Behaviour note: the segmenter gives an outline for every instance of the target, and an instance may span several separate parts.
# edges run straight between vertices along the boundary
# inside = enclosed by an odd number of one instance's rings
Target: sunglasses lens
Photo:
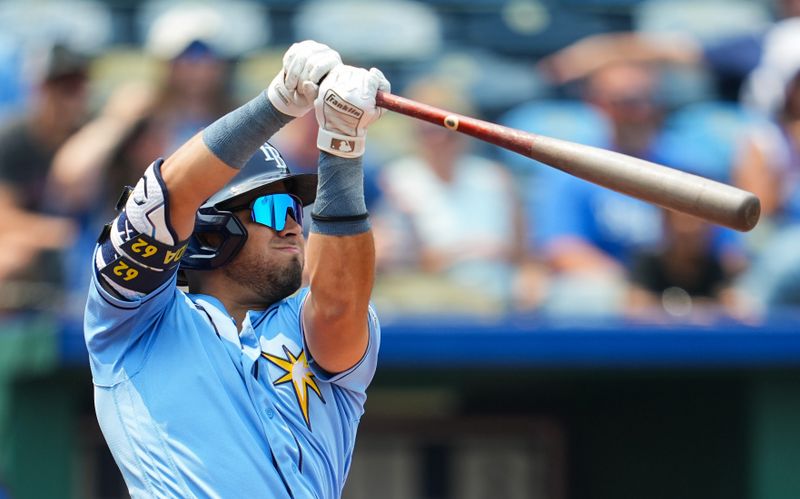
[[[286,216],[289,215],[302,227],[302,204],[298,199],[291,195],[287,194],[273,194],[259,197],[253,203],[251,212],[252,220],[257,223],[267,226],[277,231],[284,230],[286,223]]]

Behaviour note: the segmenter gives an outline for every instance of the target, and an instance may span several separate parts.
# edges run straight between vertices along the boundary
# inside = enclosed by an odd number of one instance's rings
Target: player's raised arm
[[[367,70],[346,66],[337,66],[322,83],[315,105],[316,116],[320,126],[317,144],[320,152],[318,188],[307,251],[311,293],[303,311],[306,340],[311,354],[319,366],[331,373],[343,372],[359,362],[368,347],[368,308],[375,270],[374,244],[364,200],[362,159],[367,127],[381,116],[382,112],[374,103],[377,90],[390,91],[389,83],[378,69]]]
[[[318,83],[330,70],[341,63],[339,54],[325,45],[310,41],[304,41],[291,46],[284,56],[282,69],[266,90],[247,103],[216,121],[183,145],[163,163],[157,161],[149,167],[126,201],[125,208],[113,225],[97,254],[95,263],[104,287],[127,299],[135,299],[154,291],[175,273],[187,240],[194,229],[196,211],[203,202],[227,183],[275,132],[291,120],[310,111],[318,91]]]
[[[288,122],[309,112],[318,93],[318,83],[332,68],[342,63],[339,54],[325,45],[310,40],[293,44],[283,57],[283,68],[270,84],[267,90],[243,106],[225,116],[207,128],[184,145],[164,163],[163,178],[173,200],[170,207],[170,218],[179,238],[184,239],[191,235],[196,210],[206,199],[216,192],[242,168],[264,142]]]

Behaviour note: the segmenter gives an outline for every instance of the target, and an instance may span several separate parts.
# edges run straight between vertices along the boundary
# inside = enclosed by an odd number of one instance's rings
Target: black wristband
[[[367,212],[358,215],[344,216],[324,216],[316,214],[312,211],[311,217],[314,221],[321,222],[352,222],[365,220],[369,217],[369,213]]]

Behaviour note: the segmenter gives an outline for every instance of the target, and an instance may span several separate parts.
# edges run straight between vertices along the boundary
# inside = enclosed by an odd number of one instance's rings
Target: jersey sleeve
[[[150,166],[135,187],[127,191],[118,204],[119,214],[104,230],[99,239],[92,260],[93,270],[84,320],[84,334],[96,382],[114,383],[123,371],[129,373],[140,364],[136,357],[143,354],[164,313],[179,295],[176,284],[178,267],[186,241],[177,243],[175,233],[168,221],[169,195],[160,174],[160,159]]]
[[[84,334],[95,384],[106,386],[110,386],[134,374],[140,368],[146,354],[147,348],[157,331],[165,312],[169,310],[179,295],[176,283],[176,274],[149,294],[132,299],[127,299],[116,296],[100,284],[97,272],[93,272],[84,315]]]

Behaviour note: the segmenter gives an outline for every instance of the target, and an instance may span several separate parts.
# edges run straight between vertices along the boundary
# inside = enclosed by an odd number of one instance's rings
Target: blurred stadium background
[[[376,0],[251,1],[5,0],[0,1],[0,311],[0,498],[123,498],[126,490],[96,424],[81,319],[92,242],[111,213],[120,185],[133,182],[153,158],[168,153],[216,116],[263,89],[280,66],[280,56],[292,42],[313,37],[338,49],[348,63],[380,67],[393,83],[393,92],[518,128],[634,154],[754,190],[765,203],[765,214],[757,230],[745,235],[719,230],[607,194],[523,158],[474,141],[462,141],[389,114],[369,134],[367,192],[379,249],[379,272],[374,299],[384,327],[381,360],[362,424],[345,498],[722,499],[794,499],[800,497],[800,228],[800,27],[800,2],[789,0]],[[314,169],[313,118],[290,125],[274,139],[293,169]]]

